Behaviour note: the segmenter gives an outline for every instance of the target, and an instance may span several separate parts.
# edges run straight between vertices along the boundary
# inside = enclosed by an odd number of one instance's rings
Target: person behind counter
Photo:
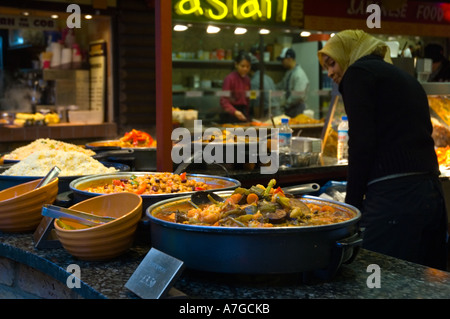
[[[221,107],[225,110],[226,114],[222,117],[223,123],[231,123],[239,121],[246,121],[250,120],[249,99],[246,92],[250,90],[250,79],[248,75],[251,65],[251,58],[249,54],[242,50],[235,58],[234,64],[235,70],[228,74],[225,78],[222,86],[223,91],[230,91],[230,96],[221,96],[220,101]]]
[[[277,59],[281,61],[283,66],[287,70],[281,82],[277,84],[277,89],[281,90],[285,90],[286,94],[285,96],[284,113],[292,118],[302,113],[306,109],[305,103],[309,86],[309,80],[306,74],[300,65],[296,61],[296,56],[295,51],[291,48],[284,48]]]
[[[263,90],[257,98],[250,101],[250,105],[252,110],[260,107],[261,100],[261,94],[263,97],[264,115],[269,115],[269,101],[270,91],[276,91],[276,85],[271,77],[264,73],[263,76]],[[260,61],[253,55],[251,55],[251,69],[250,73],[251,81],[251,90],[261,90],[261,72],[259,69],[259,65]],[[282,114],[280,107],[280,101],[278,97],[270,97],[270,116],[277,116]]]
[[[405,260],[440,269],[446,270],[447,251],[446,240],[447,217],[442,189],[439,178],[439,169],[432,136],[432,128],[427,97],[425,91],[416,79],[393,65],[390,58],[390,51],[385,43],[360,30],[345,30],[332,37],[318,53],[319,62],[327,71],[330,78],[339,85],[349,123],[349,154],[346,201],[362,211],[361,227],[365,228],[363,242],[364,248]]]
[[[437,44],[428,44],[424,50],[425,58],[432,59],[432,72],[429,77],[428,82],[450,82],[450,62],[443,54],[443,47]]]

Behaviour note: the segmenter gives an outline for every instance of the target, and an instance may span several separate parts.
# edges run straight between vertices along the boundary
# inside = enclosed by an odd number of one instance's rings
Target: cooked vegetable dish
[[[90,192],[105,194],[123,192],[132,192],[140,195],[159,194],[187,192],[212,189],[212,186],[204,182],[187,178],[186,173],[178,174],[180,175],[167,172],[162,173],[148,174],[140,176],[132,175],[128,178],[114,179],[110,182],[103,183],[100,185],[89,187],[82,190]]]
[[[127,132],[118,140],[113,141],[97,142],[90,143],[91,146],[100,147],[106,147],[111,146],[115,147],[130,148],[149,147],[152,148],[156,147],[157,143],[155,139],[149,134],[145,132],[133,129],[129,132]]]
[[[327,205],[319,205],[311,203],[286,195],[280,187],[274,188],[276,181],[271,179],[267,187],[260,185],[253,186],[249,189],[238,188],[225,200],[218,200],[209,194],[205,195],[210,202],[203,204],[194,202],[194,197],[189,201],[190,207],[178,209],[156,211],[154,217],[167,221],[177,223],[208,226],[248,227],[312,226],[339,223],[350,219],[354,217],[352,213]]]

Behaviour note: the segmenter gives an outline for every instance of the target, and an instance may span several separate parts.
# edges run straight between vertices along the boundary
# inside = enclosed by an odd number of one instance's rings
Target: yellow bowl
[[[0,192],[0,231],[7,232],[26,232],[35,230],[42,218],[41,212],[43,204],[51,204],[55,201],[58,191],[58,178],[56,178],[48,184],[35,189],[38,184],[42,179],[39,179],[8,188]]]
[[[88,227],[82,225],[70,219],[62,218],[54,221],[55,231],[59,240],[64,248],[72,255],[77,258],[84,260],[98,261],[111,259],[125,253],[131,246],[133,242],[138,223],[142,216],[142,200],[141,196],[131,193],[116,193],[93,197],[93,198],[80,202],[70,207],[72,209],[100,216],[105,216],[114,217],[117,219],[98,226]],[[60,224],[61,220],[64,224],[76,229],[70,229],[62,228]]]

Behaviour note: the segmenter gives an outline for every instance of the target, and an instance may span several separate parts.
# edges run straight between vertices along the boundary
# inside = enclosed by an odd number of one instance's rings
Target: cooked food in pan
[[[167,172],[161,172],[163,173],[147,174],[140,176],[133,175],[129,178],[119,179],[114,179],[110,182],[103,183],[99,185],[92,186],[81,190],[89,192],[105,194],[123,192],[132,192],[140,195],[161,194],[165,194],[206,190],[212,189],[212,186],[202,181],[198,181],[194,179],[187,178],[186,173],[178,174],[180,175]]]
[[[202,192],[194,193],[189,201],[182,207],[166,211],[162,210],[155,213],[154,217],[167,221],[177,223],[208,226],[247,227],[313,226],[339,223],[355,217],[350,212],[341,210],[328,205],[321,206],[303,201],[298,198],[286,196],[280,187],[275,188],[276,181],[272,179],[266,188],[259,184],[248,189],[236,188],[232,195],[225,199],[208,192]]]
[[[110,147],[108,146],[127,148],[152,147],[152,148],[156,147],[156,140],[149,134],[145,132],[134,129],[133,128],[130,132],[126,132],[119,140],[96,142],[90,143],[91,146],[98,147]]]

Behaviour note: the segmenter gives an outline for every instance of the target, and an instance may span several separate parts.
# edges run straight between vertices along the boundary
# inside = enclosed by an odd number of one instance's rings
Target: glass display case
[[[441,153],[441,161],[448,158],[448,165],[450,168],[450,83],[443,82],[436,83],[426,82],[421,84],[427,94],[430,108],[430,113],[433,126],[433,137],[438,155]],[[322,133],[322,161],[326,160],[331,161],[335,160],[337,156],[337,128],[342,117],[345,113],[344,104],[340,95],[336,95],[327,116]]]

